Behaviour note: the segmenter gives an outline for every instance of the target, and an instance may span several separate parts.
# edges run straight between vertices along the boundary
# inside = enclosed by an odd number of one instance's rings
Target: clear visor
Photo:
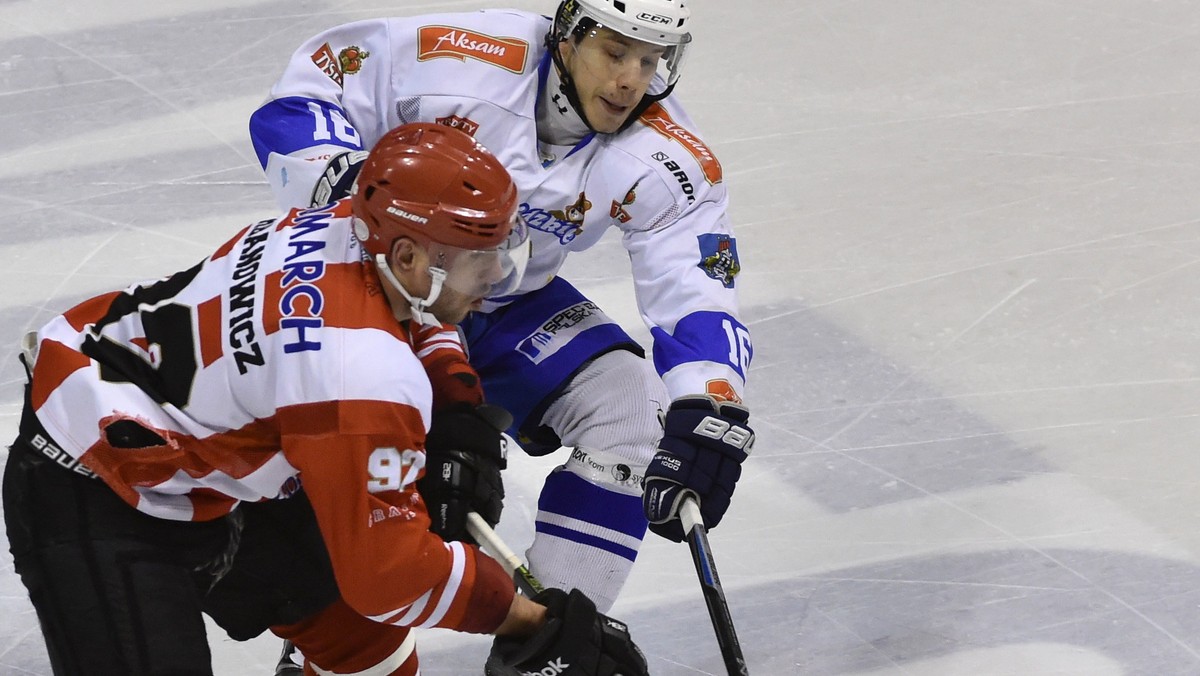
[[[481,299],[509,294],[516,290],[522,279],[531,251],[527,228],[520,216],[514,216],[511,232],[505,242],[495,249],[481,250],[459,248],[434,242],[427,247],[431,258],[431,267],[439,268],[446,273],[442,286],[464,296],[474,299]]]
[[[660,94],[679,79],[691,39],[690,33],[675,37],[679,42],[665,43],[648,41],[639,37],[632,37],[618,26],[597,22],[595,26],[586,32],[582,39],[568,38],[568,44],[576,53],[578,62],[596,77],[604,81],[619,80],[623,77],[649,83],[645,93],[652,95]]]

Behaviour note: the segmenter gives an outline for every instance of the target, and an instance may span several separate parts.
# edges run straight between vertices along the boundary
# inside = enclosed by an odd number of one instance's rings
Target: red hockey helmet
[[[442,125],[427,123],[411,123],[392,129],[375,144],[364,163],[352,192],[353,214],[361,221],[356,228],[356,234],[371,257],[381,253],[387,256],[395,239],[405,235],[424,245],[434,242],[466,250],[496,249],[504,244],[513,228],[517,205],[517,189],[507,171],[489,151],[464,132]]]
[[[364,161],[351,192],[355,234],[378,269],[381,277],[408,300],[414,318],[423,325],[441,321],[430,312],[444,287],[470,297],[482,299],[507,295],[520,285],[531,250],[526,227],[517,214],[517,190],[508,172],[488,150],[464,132],[438,124],[414,123],[392,129],[379,140]],[[432,285],[425,298],[414,296],[392,273],[389,261],[393,244],[399,237],[408,237],[427,251]]]

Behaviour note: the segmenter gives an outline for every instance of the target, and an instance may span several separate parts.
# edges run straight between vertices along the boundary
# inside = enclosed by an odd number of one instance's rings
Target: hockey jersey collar
[[[552,60],[548,49],[543,55],[538,66],[538,79],[537,102],[535,106],[535,122],[541,118],[540,112],[545,101],[546,89],[550,79],[550,71]],[[566,159],[588,145],[596,136],[596,131],[588,131],[562,159]],[[579,116],[572,105],[569,114]],[[541,141],[539,132],[536,142]]]

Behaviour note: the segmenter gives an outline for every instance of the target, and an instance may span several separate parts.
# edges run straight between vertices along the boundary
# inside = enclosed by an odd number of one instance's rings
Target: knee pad
[[[240,542],[231,566],[209,589],[204,598],[204,611],[234,640],[250,640],[274,625],[293,623],[324,609],[340,598],[335,576],[310,503],[303,490],[288,499],[241,504],[236,511],[243,519]]]
[[[586,470],[592,460],[603,466],[606,472],[623,463],[639,476],[654,454],[663,431],[657,415],[669,405],[669,396],[663,383],[648,361],[626,350],[616,350],[597,357],[582,368],[547,409],[542,422],[555,431],[563,446],[581,450],[579,457],[572,456],[570,469],[588,478],[596,474]]]

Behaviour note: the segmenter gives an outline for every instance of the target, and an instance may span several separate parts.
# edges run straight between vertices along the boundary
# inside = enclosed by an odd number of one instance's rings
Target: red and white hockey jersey
[[[54,444],[89,468],[138,511],[168,520],[210,520],[229,513],[239,502],[285,498],[303,486],[313,506],[343,597],[355,610],[379,622],[489,633],[504,619],[513,598],[512,582],[499,565],[472,546],[445,542],[428,531],[429,517],[414,484],[424,467],[424,440],[430,422],[431,384],[404,328],[394,317],[372,265],[365,264],[351,230],[348,200],[321,209],[291,212],[286,218],[251,224],[212,255],[186,271],[84,301],[40,329],[30,402]],[[139,444],[113,442],[117,430],[129,429],[134,422],[155,433]]]
[[[741,395],[752,351],[749,333],[738,317],[735,278],[741,268],[727,210],[728,199],[721,166],[675,97],[666,97],[621,133],[590,136],[573,148],[539,144],[536,126],[536,104],[551,64],[543,42],[551,21],[544,16],[511,10],[486,11],[371,20],[337,26],[307,41],[297,51],[250,124],[251,137],[272,189],[282,206],[305,206],[328,157],[347,149],[370,148],[387,130],[412,121],[438,122],[469,132],[501,160],[519,188],[521,214],[530,228],[533,252],[520,293],[540,288],[557,274],[569,253],[592,248],[609,228],[618,228],[630,258],[639,310],[654,339],[654,361],[672,396],[706,392],[734,398]]]

